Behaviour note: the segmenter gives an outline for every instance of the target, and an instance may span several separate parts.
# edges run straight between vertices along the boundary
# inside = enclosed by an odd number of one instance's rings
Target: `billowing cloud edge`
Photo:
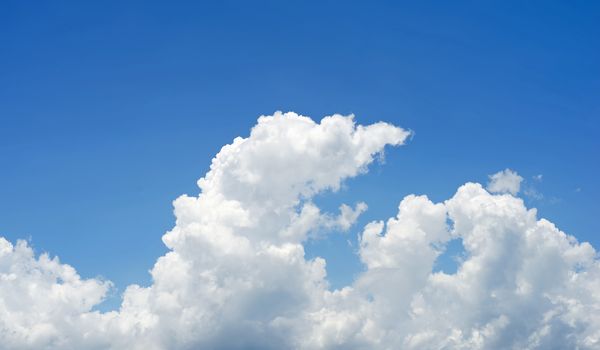
[[[513,181],[492,194],[477,183],[465,183],[449,200],[435,204],[425,196],[409,195],[402,200],[396,217],[369,223],[360,235],[358,255],[366,269],[352,285],[332,291],[328,286],[324,258],[306,259],[303,245],[317,229],[347,230],[367,207],[365,203],[341,205],[339,214],[323,213],[311,200],[318,192],[338,190],[345,179],[363,174],[387,145],[401,146],[411,133],[386,123],[358,126],[352,116],[333,115],[316,123],[308,117],[281,112],[259,118],[250,135],[223,147],[213,160],[209,172],[197,182],[202,192],[197,197],[183,196],[174,201],[176,225],[162,237],[170,252],[158,258],[151,271],[153,282],[149,287],[131,285],[125,290],[120,310],[103,313],[91,310],[102,301],[112,284],[100,279],[81,279],[73,268],[45,254],[37,257],[24,240],[13,244],[0,238],[0,347],[10,349],[71,349],[308,348],[409,348],[465,349],[512,348],[599,348],[600,339],[600,268],[596,251],[587,243],[580,243],[525,206]],[[453,275],[434,271],[434,263],[451,240],[461,240],[466,254]]]

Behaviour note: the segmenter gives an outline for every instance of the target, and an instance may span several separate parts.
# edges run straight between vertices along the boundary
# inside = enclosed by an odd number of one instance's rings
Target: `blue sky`
[[[196,180],[207,171],[212,157],[236,136],[247,136],[257,117],[277,110],[294,111],[318,120],[333,113],[354,114],[361,125],[383,120],[416,132],[407,146],[387,150],[385,164],[373,164],[369,175],[350,180],[340,193],[316,199],[329,209],[341,202],[365,201],[370,207],[350,233],[308,245],[307,254],[327,257],[330,280],[335,287],[347,284],[362,266],[346,240],[353,242],[364,223],[396,215],[399,200],[409,193],[426,194],[434,201],[447,200],[465,181],[487,182],[487,175],[509,167],[525,177],[524,188],[533,188],[544,198],[524,197],[527,203],[567,232],[600,248],[598,216],[600,128],[600,61],[598,4],[536,1],[419,3],[375,2],[232,2],[212,3],[105,2],[91,3],[57,1],[28,4],[12,1],[1,4],[0,22],[0,234],[12,240],[27,238],[38,252],[48,251],[75,267],[84,277],[103,276],[122,288],[131,283],[150,284],[148,270],[166,249],[159,238],[174,225],[171,201],[183,193],[197,194]],[[532,178],[542,173],[541,182]]]

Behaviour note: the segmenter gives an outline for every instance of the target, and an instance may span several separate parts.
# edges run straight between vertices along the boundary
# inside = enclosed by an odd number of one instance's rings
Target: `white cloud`
[[[297,213],[293,213],[290,221],[282,235],[288,238],[297,237],[301,240],[304,240],[310,232],[322,230],[328,231],[333,230],[347,231],[355,222],[362,213],[367,210],[367,205],[363,202],[356,203],[355,208],[353,208],[344,203],[339,207],[340,213],[335,217],[329,214],[322,214],[319,208],[313,202],[305,202]],[[320,235],[317,234],[310,237],[315,238]]]
[[[504,170],[489,176],[490,181],[487,186],[488,191],[495,193],[509,193],[515,195],[519,192],[521,183],[524,179],[514,171],[508,169]]]
[[[95,327],[93,320],[99,314],[90,312],[92,307],[100,302],[112,284],[96,279],[82,280],[71,266],[60,263],[57,258],[50,258],[46,253],[36,258],[32,250],[25,241],[18,241],[15,246],[0,236],[0,349],[40,349],[49,347],[60,348],[74,347],[77,343],[74,339],[84,332]]]
[[[409,134],[405,130],[383,123],[357,127],[351,117],[331,116],[318,123],[292,113],[261,117],[248,138],[237,138],[214,158],[209,172],[198,182],[202,192],[196,197],[183,196],[174,201],[176,226],[162,238],[171,251],[159,258],[151,271],[154,283],[148,287],[128,286],[119,312],[100,313],[91,311],[111,286],[99,279],[81,280],[72,268],[44,255],[35,260],[31,249],[21,242],[16,247],[0,239],[0,348],[113,349],[267,348],[359,348],[363,349],[412,348],[486,349],[491,348],[599,348],[600,336],[600,266],[593,248],[558,230],[551,222],[537,218],[535,209],[527,209],[518,197],[490,194],[480,184],[466,183],[447,201],[435,204],[425,196],[408,195],[401,201],[397,217],[368,224],[360,236],[359,256],[366,269],[352,285],[335,291],[328,288],[324,259],[305,259],[303,245],[318,228],[347,230],[366,207],[363,202],[352,208],[342,204],[339,215],[324,213],[310,200],[316,193],[338,189],[344,179],[366,172],[366,168],[386,145],[401,145]],[[452,239],[461,239],[466,253],[454,274],[432,271],[437,258]],[[502,183],[500,192],[518,193],[519,179],[515,188]],[[499,179],[507,174],[521,178],[509,169]]]

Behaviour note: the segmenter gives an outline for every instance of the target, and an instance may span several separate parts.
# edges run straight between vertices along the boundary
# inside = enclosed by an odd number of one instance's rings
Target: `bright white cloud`
[[[334,348],[387,349],[392,348],[440,348],[473,349],[506,348],[599,348],[600,340],[600,266],[593,248],[558,230],[551,222],[537,218],[535,209],[527,209],[519,197],[489,194],[480,184],[466,183],[447,201],[435,204],[425,196],[409,195],[402,200],[396,217],[366,225],[361,235],[358,254],[366,269],[352,285],[335,291],[328,288],[324,258],[306,260],[303,245],[317,230],[347,230],[367,205],[341,206],[339,215],[323,213],[310,199],[319,192],[338,189],[345,179],[363,173],[386,145],[401,145],[410,133],[385,123],[357,127],[351,117],[333,116],[316,123],[293,112],[260,118],[248,138],[237,138],[214,158],[209,172],[198,182],[202,192],[196,197],[183,196],[174,201],[176,226],[162,238],[171,251],[159,258],[151,271],[153,283],[150,287],[128,286],[121,307],[117,312],[101,313],[91,311],[111,286],[99,279],[81,280],[72,268],[44,255],[36,259],[27,244],[0,241],[0,348],[113,349],[267,348],[329,349]],[[433,273],[433,266],[447,243],[461,238],[466,252],[455,274]],[[507,169],[497,179],[502,192],[517,193],[520,180],[504,183],[502,177],[519,175]]]
[[[47,254],[43,254],[36,259],[32,250],[25,241],[18,241],[15,246],[0,236],[0,348],[11,349],[71,348],[80,343],[75,339],[96,326],[93,320],[99,314],[90,312],[91,308],[102,300],[112,284],[96,279],[82,280],[71,266],[60,263],[57,258],[51,259]],[[90,336],[90,341],[101,345],[101,339]]]
[[[509,193],[515,196],[520,190],[521,183],[524,179],[514,171],[508,169],[504,170],[489,176],[490,181],[487,186],[487,190],[493,193]]]

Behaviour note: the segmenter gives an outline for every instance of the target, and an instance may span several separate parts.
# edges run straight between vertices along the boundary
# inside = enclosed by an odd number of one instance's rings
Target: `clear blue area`
[[[464,248],[463,243],[461,238],[456,238],[449,241],[444,248],[443,252],[438,257],[434,265],[433,272],[443,272],[447,274],[453,274],[457,272],[458,268],[462,262],[467,258],[467,254]]]
[[[512,1],[485,2],[359,2],[299,1],[243,2],[4,1],[0,6],[0,234],[11,240],[29,238],[37,252],[47,251],[74,266],[85,277],[100,275],[117,283],[117,296],[128,283],[150,284],[148,270],[165,249],[159,237],[174,224],[171,201],[182,193],[197,194],[196,179],[205,173],[214,154],[237,135],[246,136],[258,115],[291,110],[317,118],[334,113],[355,113],[360,124],[383,120],[414,130],[417,134],[407,146],[388,150],[385,164],[374,164],[369,175],[351,180],[340,193],[317,199],[329,210],[344,202],[366,201],[370,209],[350,232],[307,244],[308,256],[325,256],[333,288],[349,283],[362,266],[356,256],[356,235],[367,221],[395,216],[399,200],[408,193],[426,194],[436,202],[450,197],[459,185],[467,181],[486,182],[488,174],[510,167],[526,178],[525,186],[538,192],[525,200],[565,231],[600,248],[599,230],[600,166],[600,2]],[[452,270],[451,259],[435,268]],[[543,173],[542,182],[531,178]]]

